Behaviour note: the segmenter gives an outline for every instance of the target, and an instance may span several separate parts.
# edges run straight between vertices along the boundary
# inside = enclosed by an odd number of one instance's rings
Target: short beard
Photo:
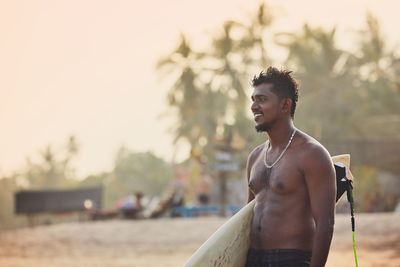
[[[267,132],[271,129],[272,125],[271,123],[265,123],[257,125],[256,124],[255,128],[257,132]]]

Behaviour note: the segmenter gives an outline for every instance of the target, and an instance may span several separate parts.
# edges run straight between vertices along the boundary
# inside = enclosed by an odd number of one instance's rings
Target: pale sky
[[[245,21],[256,10],[259,0],[150,0],[146,1],[64,0],[44,0],[10,1],[2,0],[0,4],[0,119],[1,126],[0,145],[0,175],[23,168],[26,157],[33,157],[49,143],[60,147],[71,133],[76,136],[81,146],[81,151],[75,163],[79,176],[110,170],[115,153],[122,144],[135,151],[152,151],[168,160],[172,159],[172,137],[166,133],[172,119],[160,119],[159,115],[167,110],[165,98],[167,88],[156,73],[154,66],[158,59],[169,52],[177,45],[180,32],[187,34],[196,47],[202,47],[213,33],[218,32],[223,21],[230,19]],[[277,32],[299,30],[305,22],[315,26],[327,27],[338,26],[339,43],[349,48],[354,41],[348,37],[364,25],[367,9],[378,17],[385,35],[392,45],[400,43],[398,11],[400,6],[396,0],[365,1],[347,0],[328,1],[312,0],[273,0],[269,2],[276,17],[273,28]]]

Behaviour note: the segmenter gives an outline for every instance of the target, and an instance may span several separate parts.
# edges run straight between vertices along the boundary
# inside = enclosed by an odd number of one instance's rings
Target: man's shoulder
[[[332,160],[330,155],[326,148],[315,139],[307,135],[303,135],[304,139],[298,147],[297,157],[300,170],[308,181],[324,181],[332,179],[334,180],[334,170]]]
[[[329,152],[327,150],[323,145],[314,138],[307,134],[303,132],[299,132],[299,140],[297,146],[298,153],[302,161],[305,161],[313,159],[319,159],[324,160],[322,159],[330,158]]]
[[[250,152],[248,156],[247,161],[248,166],[252,166],[252,165],[261,154],[265,146],[264,142],[263,144],[261,144],[256,147]]]
[[[261,153],[265,146],[265,143],[263,143],[259,145],[254,148],[249,154],[249,158],[253,158],[256,157]]]

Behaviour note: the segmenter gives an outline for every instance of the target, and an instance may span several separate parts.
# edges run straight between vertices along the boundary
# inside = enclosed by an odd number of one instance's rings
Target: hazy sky
[[[244,21],[256,10],[259,0],[184,0],[112,1],[88,0],[8,1],[2,0],[0,4],[0,119],[1,126],[0,147],[0,175],[23,167],[26,157],[33,157],[49,143],[60,147],[70,134],[75,134],[81,146],[81,151],[76,163],[79,175],[110,169],[117,149],[123,144],[135,151],[152,151],[168,160],[172,157],[171,137],[166,133],[171,120],[157,118],[166,110],[165,94],[167,90],[154,69],[156,61],[176,46],[181,31],[188,34],[195,46],[203,46],[225,19],[238,19]],[[347,38],[363,25],[367,9],[373,12],[380,21],[387,39],[393,44],[400,43],[398,11],[400,6],[396,0],[364,1],[347,0],[327,1],[311,0],[305,1],[291,0],[281,1],[268,1],[276,17],[274,27],[275,31],[297,31],[306,21],[314,26],[331,27],[337,24],[339,41],[344,46],[351,46],[352,40]]]

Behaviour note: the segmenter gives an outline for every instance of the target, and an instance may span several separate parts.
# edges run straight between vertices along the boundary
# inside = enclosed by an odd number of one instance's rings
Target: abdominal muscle
[[[315,225],[311,215],[308,203],[302,203],[301,198],[294,195],[290,195],[286,194],[282,195],[269,191],[264,190],[256,195],[256,203],[254,209],[254,213],[251,230],[251,247],[257,249],[297,249],[311,252]]]

